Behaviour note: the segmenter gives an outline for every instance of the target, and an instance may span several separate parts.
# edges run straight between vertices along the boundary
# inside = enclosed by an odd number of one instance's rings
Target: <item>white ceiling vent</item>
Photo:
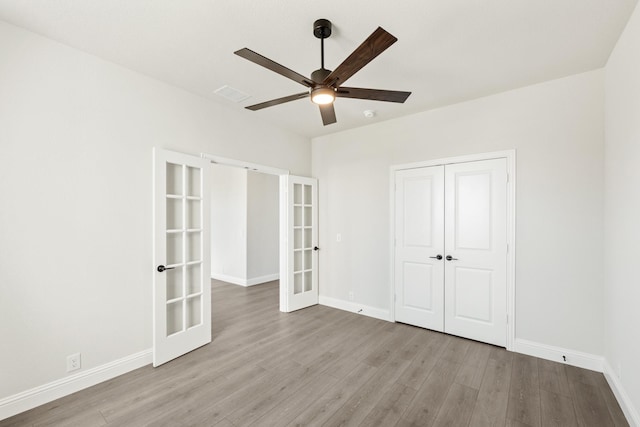
[[[214,91],[214,93],[236,103],[240,102],[250,97],[251,96],[228,85],[224,85]]]

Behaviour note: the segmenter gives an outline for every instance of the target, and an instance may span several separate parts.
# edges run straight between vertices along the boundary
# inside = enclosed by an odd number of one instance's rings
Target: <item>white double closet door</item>
[[[403,170],[395,172],[395,254],[394,258],[395,306],[395,320],[401,322],[501,346],[506,346],[506,289],[507,239],[506,210],[507,185],[506,158],[495,159]]]

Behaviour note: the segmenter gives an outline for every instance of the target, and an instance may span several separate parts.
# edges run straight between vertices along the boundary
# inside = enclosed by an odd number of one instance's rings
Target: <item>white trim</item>
[[[250,278],[246,280],[246,286],[252,286],[264,283],[273,281],[278,280],[280,276],[279,273],[272,273],[274,274],[260,276],[258,277]]]
[[[246,286],[246,279],[233,276],[225,275],[224,274],[212,273],[211,276],[212,279],[221,281],[233,284],[242,286]]]
[[[517,186],[516,173],[516,150],[505,151],[507,163],[507,240],[508,247],[507,260],[507,335],[506,349],[512,351],[516,337],[516,238],[516,190]]]
[[[606,379],[618,402],[627,420],[631,427],[640,427],[640,415],[638,411],[634,406],[632,401],[626,392],[615,372],[606,359],[605,358],[603,372]]]
[[[461,163],[502,158],[506,158],[509,159],[513,157],[514,161],[516,149],[508,150],[484,153],[479,153],[467,155],[427,160],[416,162],[391,166],[392,171],[399,170],[410,169],[442,165]]]
[[[289,219],[288,217],[289,211],[287,207],[288,201],[288,178],[282,174],[279,178],[279,270],[281,279],[279,285],[279,310],[286,313],[286,308],[289,304],[288,297],[288,289],[287,289],[289,269],[289,259],[287,251],[288,245],[288,227]]]
[[[395,322],[395,304],[396,300],[395,289],[395,250],[396,246],[395,225],[396,218],[395,213],[396,188],[395,173],[399,168],[393,165],[390,167],[389,184],[389,219],[390,217],[389,224],[389,263],[390,261],[389,269],[390,273],[389,282],[390,286],[389,311],[389,319],[391,322]]]
[[[223,275],[225,274],[211,273],[211,279],[218,280],[245,287],[252,286],[276,280],[278,280],[280,276],[279,273],[275,273],[271,274],[248,279],[241,278],[233,276]]]
[[[389,320],[395,322],[395,260],[395,172],[401,170],[468,162],[501,158],[506,158],[508,179],[507,188],[507,243],[508,247],[507,260],[507,323],[506,350],[514,351],[516,329],[515,294],[516,290],[515,277],[516,253],[516,149],[508,150],[428,160],[417,162],[390,166],[389,194],[390,212],[389,232],[390,240],[390,300]]]
[[[5,398],[0,400],[0,420],[2,420],[36,407],[100,383],[147,365],[152,363],[152,349],[148,349],[88,370],[77,373]]]
[[[319,296],[319,304],[330,307],[359,314],[378,319],[392,322],[389,311],[352,302],[324,296]]]
[[[574,366],[599,372],[603,372],[604,357],[582,352],[535,342],[523,339],[517,338],[514,343],[514,347],[513,351],[524,354]],[[565,362],[563,356],[567,357]]]
[[[268,174],[281,176],[282,175],[289,175],[289,170],[281,169],[263,165],[252,163],[234,159],[226,158],[205,153],[201,153],[200,157],[211,161],[212,163],[234,167],[242,168],[253,171]]]

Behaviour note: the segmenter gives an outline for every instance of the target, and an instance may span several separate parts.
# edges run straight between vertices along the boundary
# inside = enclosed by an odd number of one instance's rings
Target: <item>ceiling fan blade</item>
[[[249,106],[244,108],[254,111],[273,106],[300,99],[304,98],[309,96],[309,92],[300,93],[280,98]]]
[[[411,92],[398,91],[371,89],[345,87],[339,87],[336,92],[337,97],[362,99],[391,102],[404,103],[411,94]]]
[[[392,35],[382,28],[378,27],[358,48],[333,71],[324,79],[323,84],[337,87],[343,84],[354,74],[370,62],[381,53],[398,40]]]
[[[336,123],[336,118],[334,106],[331,102],[330,104],[321,105],[319,106],[322,119],[324,126],[331,124]]]
[[[264,67],[281,75],[308,87],[313,87],[314,83],[309,79],[265,57],[246,48],[244,48],[233,53],[248,60]]]

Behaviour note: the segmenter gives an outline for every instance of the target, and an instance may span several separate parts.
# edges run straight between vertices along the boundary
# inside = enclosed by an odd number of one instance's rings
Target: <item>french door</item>
[[[153,258],[154,262],[153,293],[153,365],[158,366],[197,348],[211,342],[210,235],[210,159],[154,148],[153,229]],[[318,245],[317,179],[289,175],[283,170],[280,176],[280,311],[288,312],[318,304]],[[238,161],[230,161],[230,165],[237,167]]]
[[[318,223],[317,200],[317,179],[290,175],[282,175],[280,179],[281,189],[281,229],[286,230],[281,247],[280,264],[280,311],[289,312],[318,304],[319,297],[318,290]]]
[[[506,159],[501,158],[396,171],[394,280],[395,284],[395,314],[398,321],[502,346],[506,345],[506,251],[507,241],[506,208]]]
[[[153,334],[153,365],[157,366],[199,347],[211,342],[210,240],[209,227],[209,198],[210,161],[198,157],[154,148],[154,227]]]

